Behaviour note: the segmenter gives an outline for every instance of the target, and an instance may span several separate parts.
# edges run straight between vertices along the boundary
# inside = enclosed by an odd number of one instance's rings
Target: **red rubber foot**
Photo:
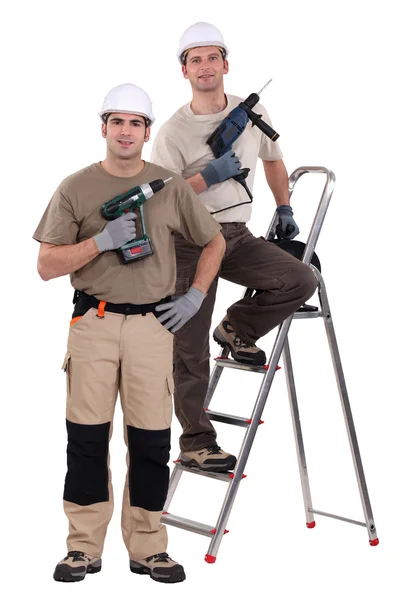
[[[210,564],[216,563],[215,562],[217,557],[207,554],[205,556],[205,561]]]
[[[377,546],[379,543],[379,539],[377,538],[373,540],[370,540],[369,542],[370,546]]]
[[[316,526],[316,522],[314,521],[309,523],[307,522],[306,524],[307,528],[311,529],[315,527]]]

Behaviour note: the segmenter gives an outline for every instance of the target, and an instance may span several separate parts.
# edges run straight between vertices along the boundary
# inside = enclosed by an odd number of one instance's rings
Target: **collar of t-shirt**
[[[216,113],[209,114],[203,115],[198,115],[194,113],[191,107],[191,101],[183,107],[185,115],[188,119],[198,122],[211,122],[213,123],[222,121],[222,120],[236,105],[233,101],[232,97],[226,94],[225,95],[227,101],[227,105],[223,111]]]

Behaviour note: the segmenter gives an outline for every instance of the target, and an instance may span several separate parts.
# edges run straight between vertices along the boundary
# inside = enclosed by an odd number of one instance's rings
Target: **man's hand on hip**
[[[276,228],[276,232],[279,237],[288,240],[295,238],[300,232],[298,227],[293,217],[293,211],[290,205],[282,205],[277,207],[277,212],[279,216],[279,222]]]
[[[162,315],[158,317],[158,321],[173,333],[177,331],[197,313],[206,295],[197,288],[191,287],[185,295],[181,296],[172,296],[172,301],[168,303],[162,304],[155,307],[156,312],[165,311]]]
[[[236,155],[231,151],[218,158],[211,161],[200,173],[208,187],[217,183],[220,183],[241,173],[241,163]]]
[[[136,214],[132,212],[129,212],[114,220],[107,223],[103,231],[94,237],[94,240],[100,252],[118,249],[126,243],[136,238],[136,229],[134,221],[136,218]]]

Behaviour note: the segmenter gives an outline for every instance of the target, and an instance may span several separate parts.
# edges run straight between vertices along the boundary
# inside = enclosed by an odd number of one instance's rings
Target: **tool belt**
[[[151,311],[155,316],[159,316],[162,312],[155,312],[155,307],[161,304],[166,303],[171,301],[171,296],[169,296],[151,304],[146,304],[138,305],[127,303],[115,304],[99,300],[94,296],[89,295],[82,291],[75,290],[73,301],[75,306],[72,318],[83,316],[90,308],[97,308],[98,312],[97,316],[101,318],[104,317],[104,311],[107,311],[119,314],[128,315],[141,314],[143,316]]]

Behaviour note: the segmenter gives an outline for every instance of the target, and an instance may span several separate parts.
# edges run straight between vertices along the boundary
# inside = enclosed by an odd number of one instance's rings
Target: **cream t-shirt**
[[[205,167],[214,157],[210,146],[206,144],[206,140],[221,122],[243,99],[230,95],[226,95],[228,103],[223,112],[207,115],[195,115],[189,103],[180,108],[161,128],[156,137],[152,148],[151,161],[177,173],[186,179],[202,171]],[[243,168],[251,168],[246,183],[251,191],[253,187],[255,170],[258,158],[269,161],[274,161],[282,159],[282,153],[277,142],[272,141],[249,121],[245,130],[233,144],[233,150],[240,160]],[[198,195],[210,213],[232,205],[236,205],[250,200],[245,190],[237,181],[231,179],[212,186]],[[245,204],[213,215],[218,222],[248,222],[251,215],[251,204]],[[269,117],[263,105],[257,103],[253,109],[256,114],[261,114],[264,121],[271,125]]]

